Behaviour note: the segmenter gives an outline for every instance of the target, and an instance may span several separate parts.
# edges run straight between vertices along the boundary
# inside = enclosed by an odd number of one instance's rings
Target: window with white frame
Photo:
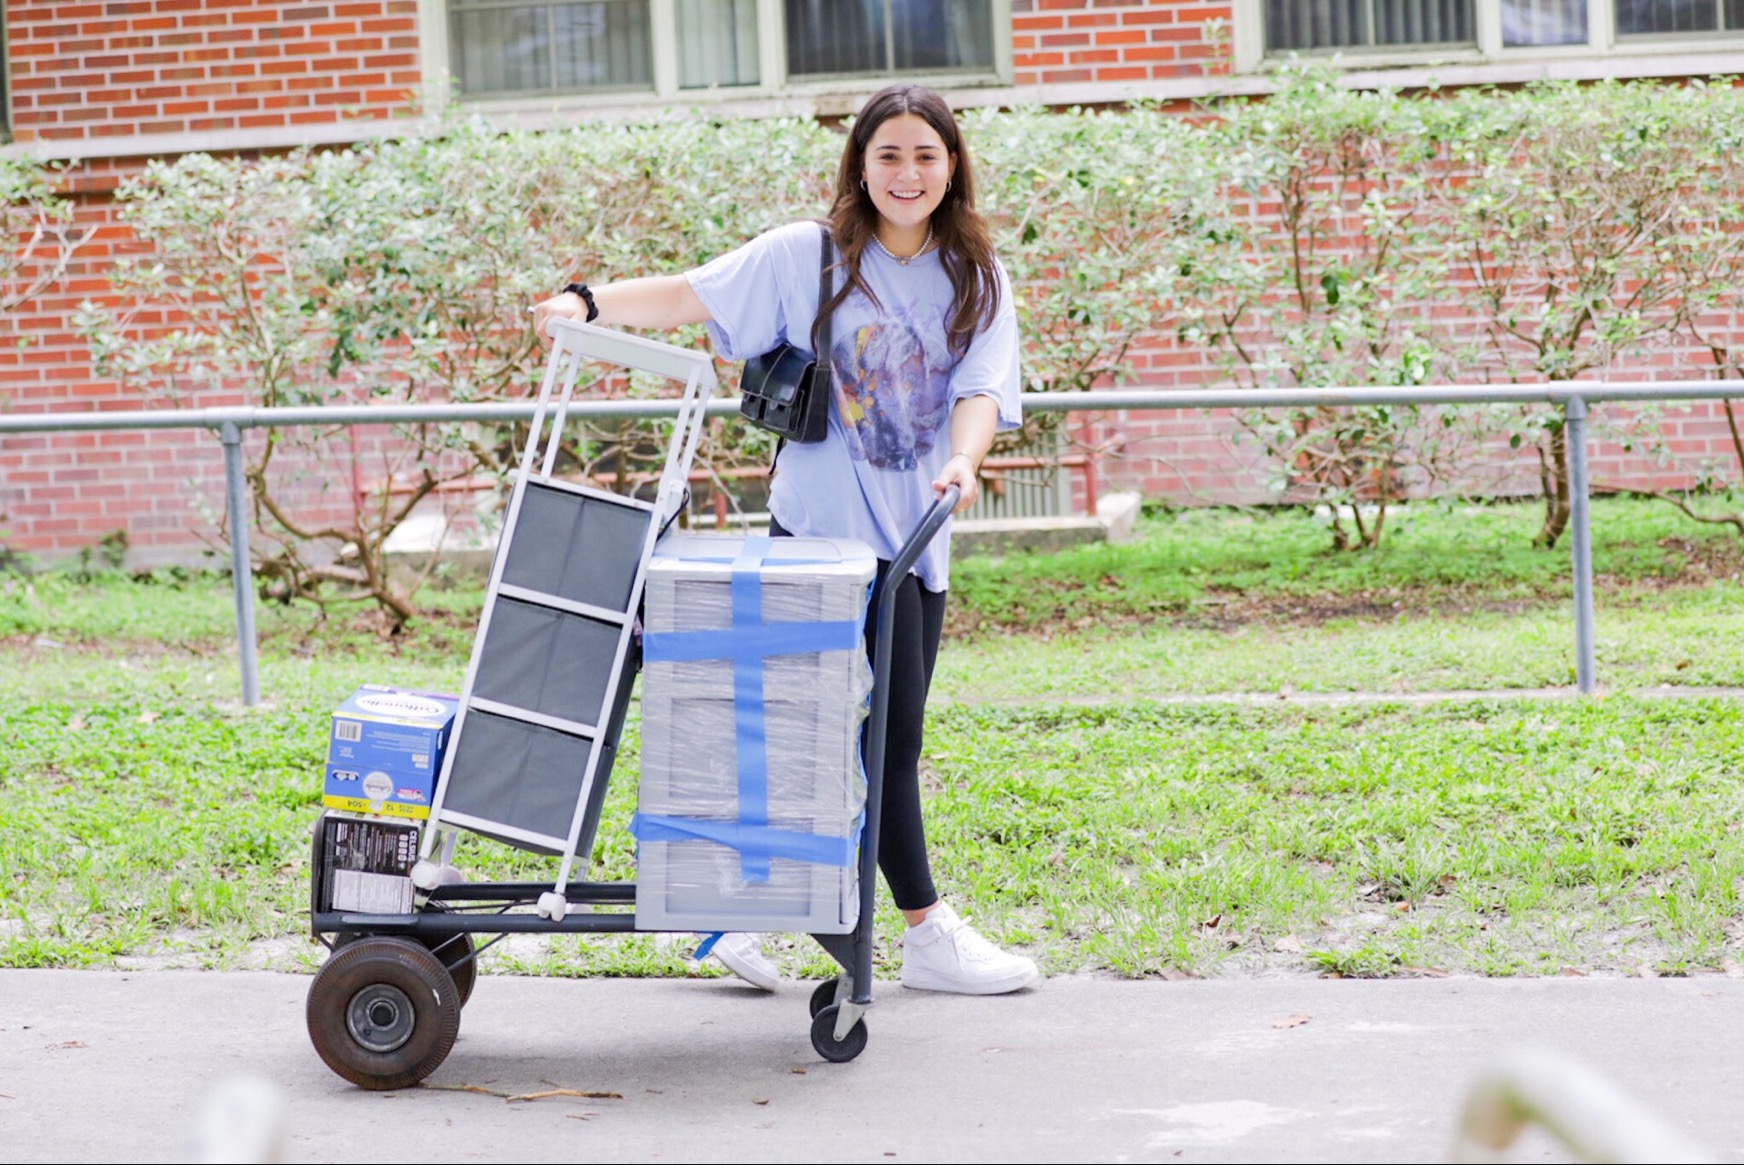
[[[1391,52],[1465,48],[1476,51],[1541,49],[1573,46],[1602,47],[1702,38],[1729,33],[1744,33],[1744,0],[1260,0],[1264,48],[1270,54],[1323,51]],[[1596,30],[1605,30],[1609,36],[1595,37]]]
[[[1008,11],[1002,0],[446,0],[449,64],[462,94],[475,98],[746,87],[776,88],[785,83],[908,74],[993,74],[996,60],[995,10]]]

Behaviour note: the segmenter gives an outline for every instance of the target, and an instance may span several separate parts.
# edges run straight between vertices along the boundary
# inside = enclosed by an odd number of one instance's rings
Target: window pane
[[[1728,30],[1739,30],[1744,29],[1744,0],[1724,0],[1724,27]]]
[[[1321,49],[1356,47],[1432,45],[1475,42],[1474,0],[1266,0],[1266,34],[1268,50]]]
[[[1375,43],[1379,45],[1428,45],[1476,41],[1473,0],[1374,0]]]
[[[789,75],[803,75],[986,68],[993,64],[991,0],[785,0]]]
[[[935,70],[992,67],[990,4],[985,0],[896,0],[892,7],[894,61],[896,69]]]
[[[524,5],[456,2],[450,4],[451,65],[464,93],[516,93],[647,87],[652,83],[648,0],[589,0],[579,3]]]
[[[883,0],[785,0],[787,35],[788,71],[792,75],[883,71],[886,67]]]
[[[451,64],[463,92],[517,91],[546,88],[550,82],[545,8],[521,7],[452,12],[450,24]]]
[[[757,0],[675,0],[675,13],[678,32],[679,84],[683,88],[756,84],[759,80]]]
[[[1719,13],[1717,0],[1617,0],[1616,21],[1619,35],[1708,31],[1716,30]]]
[[[1500,0],[1500,9],[1503,45],[1509,47],[1548,46],[1586,43],[1588,39],[1586,5],[1588,0]]]
[[[649,25],[646,0],[617,0],[601,3],[585,3],[552,7],[556,86],[564,90],[649,86],[652,78]]]
[[[1266,0],[1267,49],[1313,49],[1357,46],[1370,44],[1370,33],[1364,21],[1367,6],[1363,0]]]

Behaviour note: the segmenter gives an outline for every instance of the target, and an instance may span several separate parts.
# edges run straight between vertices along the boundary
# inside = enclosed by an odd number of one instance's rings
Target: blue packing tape
[[[630,833],[640,841],[660,842],[709,841],[737,850],[742,854],[757,852],[765,859],[778,858],[818,865],[846,867],[852,863],[863,823],[863,814],[858,817],[848,837],[834,837],[734,822],[713,821],[695,818],[637,813],[631,818]],[[769,880],[766,872],[759,881]]]

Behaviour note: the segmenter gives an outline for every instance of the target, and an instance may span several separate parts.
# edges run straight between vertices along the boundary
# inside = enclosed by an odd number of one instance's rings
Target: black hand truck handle
[[[895,603],[884,602],[887,592],[900,585],[916,561],[950,517],[960,498],[960,488],[953,485],[934,503],[895,558],[877,588],[873,696],[867,748],[867,802],[860,856],[860,913],[855,933],[852,1002],[862,1006],[871,1004],[873,925],[878,871],[877,860],[880,831],[889,692],[887,678],[890,662]]]

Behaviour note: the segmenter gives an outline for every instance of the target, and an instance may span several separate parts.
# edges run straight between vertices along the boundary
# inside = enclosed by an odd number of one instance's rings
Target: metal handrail
[[[1426,387],[1349,387],[1260,389],[1114,390],[1023,394],[1022,407],[1033,412],[1339,407],[1382,405],[1548,404],[1563,409],[1569,455],[1571,556],[1575,606],[1576,684],[1583,695],[1596,691],[1586,420],[1591,403],[1713,400],[1744,397],[1744,380],[1658,381],[1564,381],[1529,385],[1453,385]],[[530,402],[270,407],[234,406],[205,408],[23,413],[0,414],[0,436],[24,433],[156,429],[207,429],[217,432],[224,448],[233,581],[244,704],[258,703],[258,669],[245,521],[241,433],[249,428],[433,423],[447,421],[506,422],[531,420],[537,405]],[[646,419],[678,416],[679,400],[581,400],[570,405],[571,416],[598,419]],[[710,417],[737,415],[736,397],[708,401],[705,412]]]
[[[1022,408],[1033,412],[1244,408],[1328,407],[1338,406],[1516,403],[1564,406],[1575,398],[1590,403],[1656,400],[1671,401],[1744,397],[1744,380],[1705,380],[1697,381],[1573,381],[1531,385],[1456,385],[1421,387],[1349,387],[1254,389],[1114,390],[1022,394]],[[31,432],[121,429],[220,429],[227,423],[241,428],[319,425],[410,424],[446,421],[522,421],[531,419],[536,405],[530,402],[258,407],[236,406],[0,414],[0,435]],[[572,416],[600,419],[646,419],[676,416],[677,400],[580,400],[571,405]],[[709,417],[738,415],[737,398],[720,398],[707,403]]]

